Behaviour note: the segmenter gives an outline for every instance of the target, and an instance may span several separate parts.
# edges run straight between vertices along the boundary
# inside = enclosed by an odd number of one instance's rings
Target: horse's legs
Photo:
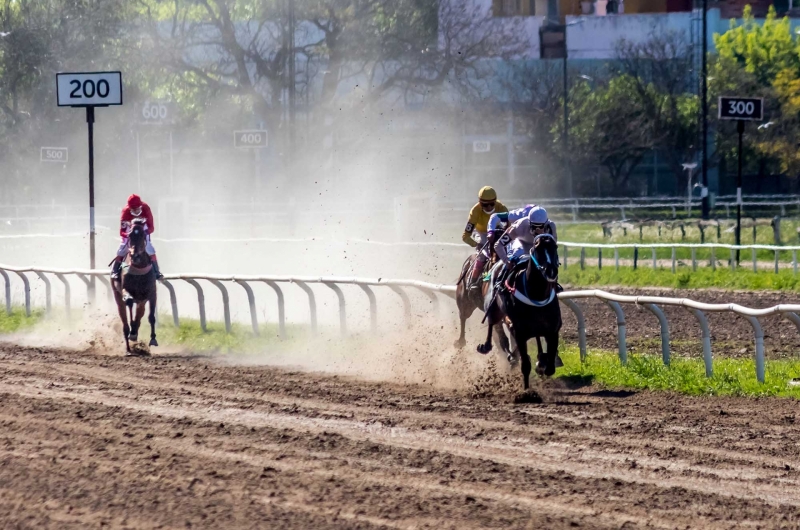
[[[122,302],[121,297],[115,292],[115,298],[118,308],[118,312],[123,324],[123,334],[125,339],[126,345],[126,352],[130,353],[131,351],[129,341],[129,336],[130,330],[128,318],[128,315],[125,304]]]
[[[517,346],[519,353],[521,362],[520,363],[523,377],[524,389],[529,390],[529,381],[531,370],[531,361],[527,349],[527,340],[521,340],[517,336]]]
[[[156,320],[156,297],[154,293],[148,301],[149,309],[148,321],[150,325],[151,329],[151,339],[149,345],[158,347],[158,344],[156,338],[155,328]]]
[[[541,337],[537,336],[536,338],[537,348],[538,353],[537,358],[536,373],[541,376],[545,375],[546,367],[546,361],[544,352],[541,341]],[[549,343],[547,352],[549,352]]]
[[[458,285],[457,290],[457,302],[460,324],[460,333],[459,338],[455,341],[454,346],[457,348],[462,348],[466,345],[465,332],[465,327],[466,321],[473,313],[476,308],[472,303],[465,291],[466,288],[464,283]]]
[[[500,344],[502,351],[507,354],[507,358],[509,362],[513,362],[513,355],[510,348],[510,343],[509,339],[504,330],[502,320],[494,325],[495,333]]]
[[[545,340],[547,345],[547,352],[545,356],[545,376],[552,376],[556,370],[556,360],[558,353],[559,336],[558,331],[545,336]]]
[[[138,341],[138,332],[141,324],[141,320],[144,314],[145,310],[145,302],[139,303],[138,301],[136,304],[136,311],[135,318],[132,318],[131,327],[131,331],[129,336],[130,340]]]

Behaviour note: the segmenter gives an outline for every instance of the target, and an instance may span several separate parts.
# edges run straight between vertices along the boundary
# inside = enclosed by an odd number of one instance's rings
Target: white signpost
[[[117,106],[123,104],[121,71],[109,72],[57,73],[57,106],[85,107],[88,127],[89,200],[90,212],[90,268],[95,270],[95,238],[96,234],[94,206],[94,164],[93,125],[95,120],[94,111],[95,107]],[[93,275],[91,279],[90,301],[94,301],[95,285],[95,280]]]
[[[252,148],[256,148],[255,149],[268,147],[268,132],[265,130],[242,130],[238,131],[234,131],[234,147],[243,149]]]
[[[47,162],[64,163],[68,162],[68,148],[64,147],[41,147],[40,158],[40,162]]]
[[[253,164],[254,170],[254,180],[256,187],[260,186],[259,171],[261,156],[260,158],[261,149],[268,148],[268,134],[267,130],[261,129],[255,130],[244,130],[234,131],[234,147],[238,149],[252,149],[254,154],[254,160]]]
[[[477,140],[473,142],[473,153],[485,153],[490,152],[491,148],[491,141],[481,141]]]

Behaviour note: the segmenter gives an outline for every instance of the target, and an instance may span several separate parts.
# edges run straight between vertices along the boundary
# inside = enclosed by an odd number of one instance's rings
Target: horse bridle
[[[536,257],[535,252],[538,243],[540,239],[544,238],[549,239],[555,242],[555,238],[550,234],[542,234],[535,236],[530,252],[531,259],[536,267],[541,270],[546,266],[540,265]],[[545,254],[547,255],[548,263],[550,263],[550,258],[549,254]]]

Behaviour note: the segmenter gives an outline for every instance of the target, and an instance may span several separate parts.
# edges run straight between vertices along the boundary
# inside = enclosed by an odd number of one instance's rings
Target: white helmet
[[[539,206],[536,206],[530,210],[528,217],[529,222],[531,231],[538,229],[542,229],[547,224],[549,220],[548,215],[545,209]]]

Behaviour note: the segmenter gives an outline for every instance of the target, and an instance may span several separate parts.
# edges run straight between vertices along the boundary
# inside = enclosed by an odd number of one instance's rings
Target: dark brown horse
[[[460,335],[454,346],[461,349],[466,345],[465,334],[465,328],[466,320],[479,308],[482,312],[489,299],[491,281],[482,281],[479,289],[469,289],[469,279],[478,254],[473,254],[465,260],[462,266],[461,274],[457,283],[456,300],[459,312],[460,324]],[[503,322],[499,320],[494,323],[493,327],[502,349],[506,354],[509,362],[514,363],[515,355],[511,350],[509,340],[503,328]]]
[[[529,378],[531,370],[531,360],[527,351],[527,341],[532,338],[537,338],[538,355],[536,371],[539,375],[548,376],[554,375],[558,360],[559,332],[562,326],[562,321],[559,303],[556,295],[559,289],[558,282],[558,247],[554,238],[548,234],[536,236],[529,258],[511,273],[505,282],[505,288],[500,290],[495,302],[488,310],[488,318],[490,329],[485,343],[478,345],[479,353],[488,353],[492,348],[492,338],[491,327],[506,319],[511,322],[510,329],[519,353],[525,389],[529,389]],[[540,337],[545,339],[546,350],[542,348]]]
[[[130,265],[128,269],[121,274],[119,279],[112,280],[114,287],[113,291],[119,314],[122,321],[127,353],[132,353],[129,341],[138,341],[138,333],[145,308],[145,304],[149,304],[149,314],[148,319],[151,329],[151,335],[150,346],[158,346],[155,333],[157,293],[156,282],[156,275],[149,256],[146,251],[146,236],[145,221],[141,219],[135,219],[129,233],[129,253]],[[130,312],[130,326],[127,318]],[[134,304],[136,309],[134,314]]]

